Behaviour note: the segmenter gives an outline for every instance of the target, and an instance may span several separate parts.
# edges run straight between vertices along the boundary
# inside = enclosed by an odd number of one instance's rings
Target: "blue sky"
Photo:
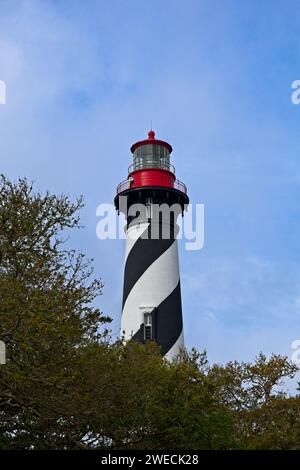
[[[104,312],[114,317],[113,330],[117,336],[120,318],[124,249],[124,241],[98,241],[95,233],[97,221],[95,213],[98,204],[113,201],[116,184],[125,178],[130,159],[129,147],[135,141],[145,137],[151,120],[159,138],[169,141],[174,146],[173,161],[179,178],[188,185],[191,202],[205,204],[205,247],[200,252],[186,251],[182,242],[180,253],[186,346],[206,348],[211,361],[250,360],[260,351],[291,354],[291,341],[300,338],[300,208],[300,175],[299,162],[300,140],[300,107],[291,103],[291,83],[300,77],[300,19],[295,1],[231,1],[169,0],[145,2],[133,0],[39,1],[0,0],[0,78],[7,84],[7,104],[0,106],[0,151],[1,171],[13,178],[23,175],[35,181],[38,188],[72,196],[84,194],[86,203],[82,218],[85,228],[72,236],[73,244],[95,259],[96,272],[105,282],[104,294],[98,301]]]

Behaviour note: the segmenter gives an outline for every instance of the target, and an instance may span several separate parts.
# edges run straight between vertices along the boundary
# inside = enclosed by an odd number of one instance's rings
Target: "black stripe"
[[[172,347],[176,342],[180,335],[183,329],[183,327],[181,297],[180,280],[175,288],[172,292],[157,308],[155,317],[156,325],[156,334],[155,341],[161,346],[162,354],[165,355]]]
[[[175,288],[172,292],[155,310],[155,324],[154,339],[161,348],[162,355],[166,355],[167,353],[177,341],[183,330],[182,311],[181,301],[180,280]],[[141,324],[139,330],[133,335],[132,339],[136,341],[143,342],[144,340],[144,324]]]
[[[174,238],[166,239],[143,239],[140,237],[136,242],[130,251],[126,261],[124,275],[123,298],[123,307],[130,292],[135,284],[152,263],[162,255],[174,242]]]
[[[144,342],[144,323],[142,323],[139,329],[132,337],[131,340],[133,340],[139,342]]]

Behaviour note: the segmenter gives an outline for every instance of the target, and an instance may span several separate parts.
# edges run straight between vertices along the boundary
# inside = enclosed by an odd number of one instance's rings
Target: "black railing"
[[[130,189],[130,185],[131,181],[128,179],[120,183],[117,187],[117,194],[119,194],[124,191],[128,189]],[[179,180],[176,179],[174,182],[173,188],[178,190],[184,193],[185,194],[187,194],[187,188],[185,184]]]
[[[186,185],[182,182],[180,180],[176,179],[174,182],[174,189],[176,189],[186,194],[187,194],[187,189]]]
[[[117,194],[118,194],[130,188],[130,182],[128,179],[123,181],[117,186],[117,191],[116,189]]]

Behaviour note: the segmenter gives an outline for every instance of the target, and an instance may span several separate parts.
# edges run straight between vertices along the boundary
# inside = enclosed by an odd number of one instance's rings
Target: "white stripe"
[[[175,358],[179,353],[180,351],[184,346],[184,340],[183,329],[180,335],[175,343],[167,353],[166,352],[165,358],[169,360],[171,360]]]
[[[154,261],[138,280],[130,292],[126,300],[123,310],[121,322],[121,333],[125,339],[129,339],[139,330],[140,326],[143,322],[143,315],[145,307],[154,308],[160,305],[162,301],[166,299],[173,291],[176,287],[179,281],[179,271],[178,256],[177,239],[158,259]]]
[[[144,231],[148,228],[149,224],[150,223],[140,223],[129,228],[126,233],[126,241],[125,260],[125,264],[129,254],[136,242],[140,237]]]

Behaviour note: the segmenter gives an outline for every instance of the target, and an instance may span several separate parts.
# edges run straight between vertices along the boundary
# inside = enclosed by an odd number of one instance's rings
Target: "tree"
[[[297,366],[285,357],[273,354],[269,359],[261,352],[253,363],[245,363],[231,362],[224,366],[215,365],[211,371],[213,380],[220,385],[220,399],[232,413],[235,418],[235,447],[239,448],[262,449],[286,449],[299,448],[300,404],[299,397],[288,397],[284,389],[284,379],[293,378],[298,370]]]
[[[107,346],[105,353],[98,347],[90,352],[87,368],[87,357],[83,358],[82,382],[79,386],[85,404],[88,400],[90,413],[86,417],[90,431],[85,441],[87,445],[97,448],[126,449],[199,449],[228,448],[233,432],[231,415],[218,400],[218,395],[207,374],[207,356],[193,351],[189,353],[185,352],[173,363],[162,358],[158,346],[153,343],[140,344],[133,342],[126,345],[119,342]],[[82,405],[82,413],[86,406]]]
[[[83,206],[81,197],[73,203],[65,196],[42,195],[38,192],[34,193],[32,185],[24,178],[14,184],[2,175],[0,183],[0,338],[6,343],[7,353],[7,364],[0,367],[0,434],[5,443],[9,436],[10,445],[18,447],[53,446],[58,438],[47,431],[60,420],[60,413],[66,407],[67,389],[74,381],[74,364],[77,350],[92,342],[96,342],[100,339],[99,327],[110,320],[92,305],[94,298],[102,292],[102,282],[96,279],[91,280],[92,272],[90,261],[85,258],[83,254],[65,248],[66,230],[80,227],[77,212]]]

